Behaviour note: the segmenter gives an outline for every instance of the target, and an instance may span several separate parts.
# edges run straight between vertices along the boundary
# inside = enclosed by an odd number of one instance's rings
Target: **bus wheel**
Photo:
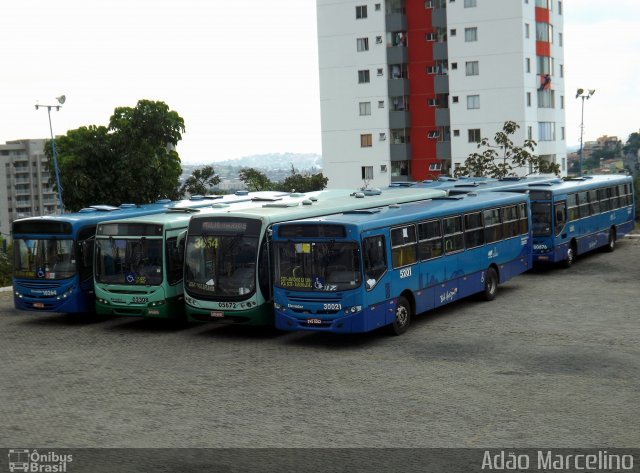
[[[616,242],[616,236],[615,231],[614,229],[610,229],[608,239],[608,243],[604,250],[607,252],[612,252],[615,250]]]
[[[494,299],[497,293],[498,285],[498,276],[494,268],[489,267],[485,274],[484,286],[484,290],[481,294],[484,301],[490,301]]]
[[[567,249],[566,256],[565,260],[561,263],[564,268],[569,268],[573,265],[575,258],[575,247],[574,243],[571,243],[568,247]]]
[[[404,333],[407,329],[410,324],[411,320],[411,306],[405,297],[400,296],[397,302],[395,312],[395,319],[393,323],[388,326],[388,332],[393,335],[400,335]]]

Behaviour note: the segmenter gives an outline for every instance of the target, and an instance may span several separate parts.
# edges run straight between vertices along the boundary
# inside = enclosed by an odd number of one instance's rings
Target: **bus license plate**
[[[211,311],[210,314],[211,317],[216,318],[223,318],[224,316],[224,312],[220,311]]]
[[[313,318],[311,319],[307,319],[307,323],[311,325],[318,325],[322,324],[322,320],[317,318]]]
[[[33,307],[35,308],[42,309],[44,308],[44,303],[36,302],[37,303],[33,303]]]

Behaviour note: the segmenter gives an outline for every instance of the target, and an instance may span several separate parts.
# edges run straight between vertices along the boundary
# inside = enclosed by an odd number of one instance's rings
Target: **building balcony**
[[[403,96],[409,96],[409,81],[406,79],[400,78],[398,79],[392,79],[388,80],[388,97]]]
[[[402,128],[410,128],[411,122],[410,113],[407,111],[389,111],[389,126],[391,129]]]
[[[435,112],[435,116],[436,126],[449,126],[450,124],[450,109],[448,108],[436,108]]]
[[[390,144],[390,157],[391,161],[406,161],[411,159],[411,143],[403,143],[401,144]]]
[[[441,160],[446,159],[451,160],[451,141],[439,141],[436,145],[436,157]]]
[[[433,44],[433,52],[434,60],[448,60],[448,49],[447,42],[436,42],[434,43]]]
[[[386,15],[385,22],[387,31],[397,31],[401,30],[406,31],[407,29],[407,15],[400,11],[398,12],[394,12]]]
[[[447,28],[446,12],[446,8],[434,8],[432,11],[432,26],[436,27],[440,27]]]
[[[408,63],[408,52],[407,47],[403,46],[392,46],[387,48],[387,64],[404,64]]]
[[[436,75],[434,78],[434,89],[436,94],[449,94],[449,82],[448,75],[444,74],[445,75]]]

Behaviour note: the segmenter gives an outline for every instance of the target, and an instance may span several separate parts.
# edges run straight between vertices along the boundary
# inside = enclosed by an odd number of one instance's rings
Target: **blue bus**
[[[93,249],[97,224],[104,221],[161,213],[170,208],[199,208],[211,206],[215,203],[252,199],[245,191],[235,195],[198,197],[181,201],[161,200],[152,204],[141,205],[123,204],[119,206],[94,205],[75,213],[24,218],[12,222],[13,254],[13,288],[15,309],[22,310],[75,313],[93,312],[95,307],[93,276]]]
[[[327,331],[347,333],[364,332],[383,327],[398,335],[406,331],[414,315],[477,293],[487,300],[494,299],[499,284],[531,268],[532,262],[529,201],[527,194],[507,192],[483,192],[436,198],[427,202],[388,206],[374,209],[349,211],[329,216],[277,224],[273,227],[274,261],[274,305],[276,328],[283,330]]]
[[[598,248],[613,252],[617,240],[634,228],[635,204],[632,176],[618,175],[593,175],[555,182],[533,184],[528,186],[531,202],[533,226],[533,262],[558,263],[570,268],[576,256]]]

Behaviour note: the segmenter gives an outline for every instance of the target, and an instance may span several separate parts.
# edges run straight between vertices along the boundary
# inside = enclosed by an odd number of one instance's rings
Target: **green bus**
[[[184,318],[183,284],[184,237],[192,214],[225,214],[233,209],[260,206],[266,202],[299,201],[307,197],[301,194],[290,194],[278,192],[253,192],[235,196],[231,195],[205,207],[189,202],[172,208],[164,213],[151,216],[114,220],[99,224],[96,230],[94,257],[95,306],[97,314],[162,318]]]
[[[426,200],[447,195],[445,190],[413,187],[352,192],[347,190],[329,190],[321,191],[300,202],[278,202],[268,203],[259,208],[236,210],[227,214],[194,214],[189,223],[185,253],[184,294],[187,318],[192,321],[254,325],[273,325],[272,278],[271,226],[275,223],[353,210],[372,208],[394,204]]]

